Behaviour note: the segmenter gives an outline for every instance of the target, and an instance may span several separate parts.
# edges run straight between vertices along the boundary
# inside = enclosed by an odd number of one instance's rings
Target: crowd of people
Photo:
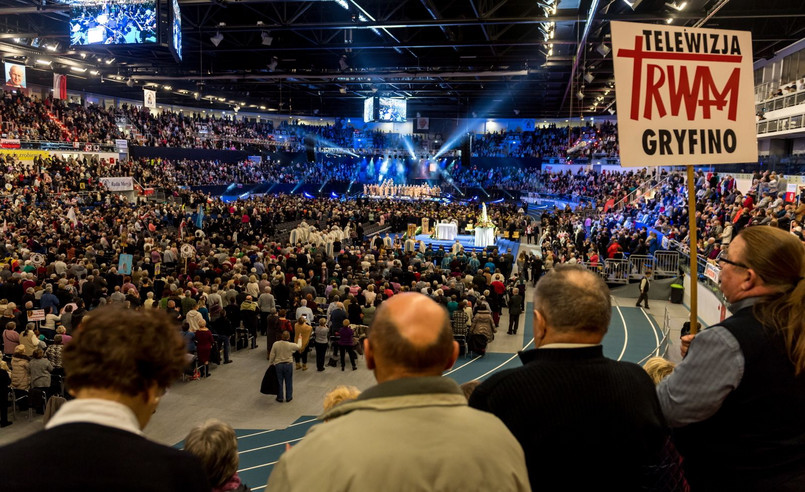
[[[147,108],[125,104],[115,108],[106,108],[93,104],[81,105],[49,97],[41,99],[16,92],[5,91],[0,98],[0,133],[5,138],[35,141],[76,142],[99,144],[113,144],[115,139],[129,139],[135,144],[156,147],[197,148],[212,149],[301,152],[311,145],[325,154],[331,150],[340,150],[364,157],[396,155],[433,156],[445,141],[445,135],[437,132],[430,135],[422,133],[404,134],[355,128],[349,119],[338,118],[331,124],[313,125],[291,120],[283,120],[275,127],[274,121],[249,118],[216,117],[205,113],[162,111],[156,114]],[[590,122],[585,126],[559,126],[552,124],[530,128],[473,134],[472,155],[476,157],[598,157],[616,157],[618,153],[616,125],[606,121],[596,126]],[[441,153],[452,158],[458,155],[458,148]]]
[[[511,237],[518,235],[539,248],[516,256],[506,249],[465,252],[459,241],[451,247],[429,247],[404,234],[409,223],[455,221],[460,231],[481,219],[478,203],[314,198],[295,195],[265,195],[227,203],[187,186],[207,184],[355,179],[355,169],[347,165],[283,166],[276,162],[220,163],[137,159],[112,163],[90,158],[39,157],[29,165],[1,155],[0,326],[4,339],[0,381],[21,395],[63,396],[62,380],[74,397],[47,423],[47,430],[0,451],[0,473],[13,489],[32,485],[24,457],[49,452],[70,474],[37,474],[37,488],[62,491],[65,483],[92,491],[98,487],[74,460],[90,460],[100,467],[112,467],[123,451],[143,456],[147,477],[126,467],[114,479],[142,485],[151,480],[170,490],[242,489],[232,428],[217,421],[192,430],[182,452],[163,448],[139,437],[166,388],[183,373],[204,379],[215,365],[230,363],[232,350],[263,347],[276,369],[276,399],[283,404],[294,400],[293,372],[308,370],[308,356],[314,352],[316,369],[357,367],[355,354],[362,351],[379,384],[326,411],[330,433],[314,431],[279,461],[269,483],[271,490],[377,490],[392,480],[402,490],[425,488],[439,475],[464,488],[528,490],[544,482],[547,488],[593,488],[603,480],[633,491],[653,486],[666,490],[717,489],[800,490],[805,479],[801,411],[803,265],[801,224],[805,207],[785,202],[786,179],[771,172],[757,172],[750,189],[739,192],[732,176],[700,171],[695,186],[701,254],[722,267],[722,291],[738,312],[717,329],[683,340],[689,356],[655,388],[637,366],[604,359],[599,346],[611,316],[610,294],[600,278],[574,263],[599,264],[611,258],[654,253],[660,246],[657,233],[683,241],[687,235],[686,183],[680,173],[556,171],[458,169],[454,183],[589,198],[580,208],[553,209],[536,218],[513,201],[489,205],[488,219]],[[536,285],[534,331],[536,351],[522,353],[523,368],[494,375],[465,398],[455,383],[440,376],[464,349],[481,355],[499,333],[502,315],[509,313],[508,335],[518,332],[528,284]],[[114,136],[114,121],[100,110],[92,116],[58,102],[50,107],[15,97],[3,99],[3,129],[29,135],[58,131],[24,116],[46,109],[70,120],[73,134]],[[130,202],[102,187],[100,177],[127,176],[168,191],[169,202]],[[142,121],[168,130],[150,137],[179,144],[197,122],[164,114],[156,124],[144,113]],[[576,463],[564,459],[579,449],[592,473],[573,474]],[[701,374],[717,374],[718,387],[701,382]],[[332,439],[349,447],[336,453],[328,451]],[[204,443],[210,438],[219,443],[214,457]],[[42,324],[33,322],[39,308],[46,313]],[[317,474],[309,473],[310,462],[322,465]],[[765,337],[763,325],[777,330]],[[99,357],[97,346],[111,348]]]

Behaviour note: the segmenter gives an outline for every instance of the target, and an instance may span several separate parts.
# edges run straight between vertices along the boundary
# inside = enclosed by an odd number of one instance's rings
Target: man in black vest
[[[650,479],[659,461],[668,435],[652,381],[641,367],[635,364],[615,361],[604,357],[601,343],[611,319],[610,291],[600,277],[577,265],[558,266],[541,278],[536,287],[534,307],[534,342],[537,349],[521,353],[522,367],[498,372],[481,384],[470,396],[470,406],[493,413],[507,425],[524,449],[531,483],[535,490],[600,490],[609,487],[622,491],[645,490],[657,483]]]
[[[754,226],[746,229],[730,243],[728,251],[719,257],[721,290],[729,303],[732,316],[694,336],[683,337],[682,351],[685,357],[673,373],[658,385],[658,396],[680,452],[685,459],[685,471],[692,490],[805,491],[805,352],[802,347],[805,328],[805,281],[805,251],[800,241],[791,234],[769,226]]]
[[[650,284],[649,278],[651,275],[651,271],[647,270],[642,277],[639,284],[639,296],[635,307],[640,307],[641,302],[645,302],[645,308],[649,310],[648,299],[648,295]]]

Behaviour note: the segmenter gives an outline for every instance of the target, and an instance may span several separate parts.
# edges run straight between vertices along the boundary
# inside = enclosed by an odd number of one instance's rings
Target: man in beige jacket
[[[420,490],[505,491],[522,492],[530,489],[523,451],[514,437],[496,416],[469,408],[461,390],[453,380],[440,375],[452,366],[458,355],[458,344],[454,341],[446,310],[428,297],[417,293],[402,293],[384,302],[378,310],[368,338],[363,342],[367,367],[373,371],[378,384],[366,390],[355,400],[340,404],[321,416],[327,423],[315,426],[301,442],[282,456],[269,479],[267,489],[273,492],[294,491],[403,491]],[[315,463],[315,471],[311,472],[311,463]]]

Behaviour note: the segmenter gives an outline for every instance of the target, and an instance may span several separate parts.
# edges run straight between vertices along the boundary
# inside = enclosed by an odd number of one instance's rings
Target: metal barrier
[[[678,275],[679,269],[679,251],[656,250],[654,254],[654,277],[674,277]]]
[[[595,263],[584,262],[580,262],[581,265],[589,271],[599,276],[603,277],[604,271],[604,267],[603,263],[599,262]]]
[[[607,259],[604,266],[604,280],[608,283],[617,283],[628,284],[629,280],[629,264],[628,260],[622,259]]]
[[[660,357],[667,358],[668,350],[671,344],[669,336],[671,327],[670,326],[670,316],[667,306],[664,313],[663,325],[661,328],[661,338],[656,348],[638,362],[638,365],[642,365],[649,359],[653,357]]]
[[[628,260],[629,262],[629,277],[633,279],[640,279],[647,270],[653,269],[654,263],[654,257],[643,255],[630,255]]]

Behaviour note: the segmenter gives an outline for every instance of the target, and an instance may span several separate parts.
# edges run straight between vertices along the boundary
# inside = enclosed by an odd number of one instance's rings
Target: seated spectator
[[[183,450],[199,459],[209,481],[212,486],[212,492],[246,492],[250,490],[241,480],[237,473],[239,463],[237,439],[234,429],[230,425],[215,419],[211,419],[200,425],[193,428],[184,440]]]

